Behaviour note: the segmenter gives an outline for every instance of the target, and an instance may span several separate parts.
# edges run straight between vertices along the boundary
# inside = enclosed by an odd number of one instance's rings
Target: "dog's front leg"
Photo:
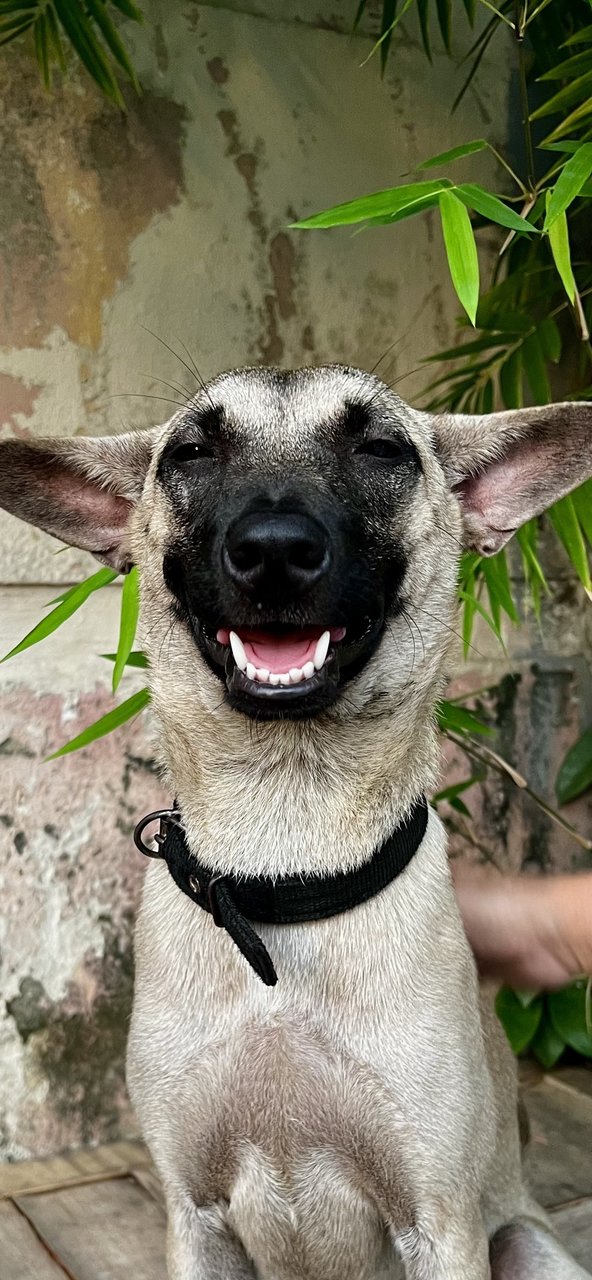
[[[218,1205],[199,1207],[189,1200],[168,1205],[167,1266],[169,1280],[255,1280],[255,1272],[239,1242],[228,1227],[224,1209]]]
[[[490,1280],[489,1250],[487,1237],[480,1213],[475,1213],[474,1220],[450,1218],[438,1231],[429,1232],[419,1229],[414,1230],[397,1237],[397,1244],[405,1262],[406,1280]]]

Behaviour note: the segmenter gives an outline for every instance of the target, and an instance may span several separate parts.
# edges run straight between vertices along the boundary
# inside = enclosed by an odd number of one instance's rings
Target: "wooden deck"
[[[0,1280],[132,1280],[165,1280],[165,1216],[160,1187],[145,1148],[139,1143],[119,1143],[48,1159],[0,1166]],[[531,1182],[541,1202],[551,1210],[557,1230],[577,1260],[592,1271],[592,1071],[568,1070],[550,1076],[527,1078],[525,1094],[532,1127],[532,1140],[528,1159]]]

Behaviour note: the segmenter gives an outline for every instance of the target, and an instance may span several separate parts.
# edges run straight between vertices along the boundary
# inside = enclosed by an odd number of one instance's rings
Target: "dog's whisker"
[[[159,376],[139,371],[140,377],[145,377],[160,383],[162,385],[177,392],[178,394],[187,396],[188,400],[193,400],[195,393],[191,391],[183,384],[172,383],[164,379]]]
[[[190,366],[169,343],[166,342],[162,337],[145,325],[141,324],[140,327],[157,341],[167,350],[173,355],[186,370],[199,384],[201,380]]]
[[[174,400],[170,397],[166,397],[149,393],[113,393],[106,397],[107,399],[120,398],[140,398],[148,400],[160,401],[175,405],[178,408],[186,408],[186,402],[179,400]]]

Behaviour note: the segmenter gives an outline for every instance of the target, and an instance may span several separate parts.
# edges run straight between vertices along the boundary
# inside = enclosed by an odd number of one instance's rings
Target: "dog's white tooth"
[[[303,678],[303,674],[302,669],[296,668],[292,668],[289,673],[290,677],[291,683],[295,684],[301,682]]]
[[[244,672],[247,668],[247,658],[243,643],[238,635],[234,631],[230,631],[229,636],[229,640],[235,662],[239,669]]]
[[[279,675],[279,681],[280,685],[285,686],[289,686],[291,682],[289,673],[285,673]]]
[[[308,680],[314,675],[315,671],[315,667],[314,662],[310,661],[303,666],[302,671],[304,679]]]
[[[269,681],[270,685],[274,686],[278,686],[280,683],[280,678],[279,674],[275,673],[270,673],[269,677]]]
[[[256,669],[256,678],[261,682],[266,684],[269,680],[270,674],[269,670],[265,668]]]
[[[314,666],[317,670],[321,669],[326,659],[330,643],[330,630],[325,630],[317,643],[314,656]]]
[[[256,669],[252,663],[247,663],[246,668],[246,674],[248,679],[254,680],[256,675]]]

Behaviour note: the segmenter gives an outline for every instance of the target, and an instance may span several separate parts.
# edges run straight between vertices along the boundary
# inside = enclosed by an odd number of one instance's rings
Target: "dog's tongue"
[[[302,631],[279,635],[258,630],[239,634],[244,646],[247,660],[257,668],[267,668],[270,672],[280,674],[288,671],[292,668],[301,668],[309,661],[313,661],[317,642],[323,632],[320,628],[314,632]]]
[[[270,673],[282,674],[294,669],[302,669],[306,663],[314,661],[318,643],[325,630],[321,627],[314,628],[310,627],[280,634],[265,631],[264,629],[240,630],[237,633],[243,645],[247,662],[252,664],[256,669],[267,669]],[[331,639],[340,640],[345,633],[345,628],[334,628],[330,630]],[[216,633],[219,643],[229,644],[229,632],[224,629]]]

